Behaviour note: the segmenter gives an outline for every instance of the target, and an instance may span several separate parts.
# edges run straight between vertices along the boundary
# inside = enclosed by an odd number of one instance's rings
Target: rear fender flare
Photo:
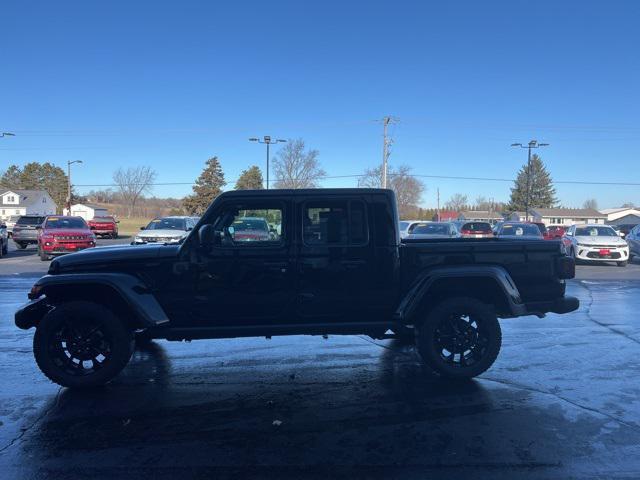
[[[394,316],[396,320],[402,323],[407,323],[419,309],[425,296],[442,280],[455,279],[475,279],[479,280],[486,279],[498,285],[504,296],[508,310],[504,316],[518,316],[524,313],[524,308],[519,291],[508,273],[504,268],[497,266],[467,266],[436,268],[426,271],[419,275],[409,289],[397,308]]]

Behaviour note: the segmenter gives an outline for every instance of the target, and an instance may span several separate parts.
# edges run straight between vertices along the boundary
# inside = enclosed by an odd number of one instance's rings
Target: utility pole
[[[67,215],[71,215],[71,180],[71,165],[77,163],[83,163],[82,160],[75,160],[73,161],[69,161],[67,162],[68,170],[68,191],[66,201]]]
[[[441,218],[440,217],[440,199],[439,188],[437,188],[437,202],[436,217],[438,222],[440,222]]]
[[[529,222],[530,187],[531,164],[531,150],[537,148],[549,146],[549,143],[539,143],[536,139],[529,141],[526,146],[520,143],[514,143],[510,146],[514,147],[524,148],[528,150],[528,157],[526,171],[526,184],[525,207],[525,221]]]
[[[382,188],[387,188],[388,180],[388,158],[390,154],[389,149],[390,145],[394,142],[392,139],[388,137],[388,125],[397,122],[397,118],[389,116],[385,116],[382,121],[383,121],[383,152],[382,175]]]
[[[249,138],[249,141],[261,143],[266,145],[266,189],[269,189],[270,185],[269,175],[270,167],[269,165],[270,161],[270,145],[277,143],[283,143],[287,141],[283,139],[272,139],[271,136],[265,135],[262,140],[255,137]]]

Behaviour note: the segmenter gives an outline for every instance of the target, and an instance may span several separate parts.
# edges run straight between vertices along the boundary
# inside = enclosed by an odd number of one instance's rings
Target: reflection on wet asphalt
[[[136,352],[130,365],[112,384],[98,391],[78,392],[57,388],[39,373],[31,355],[31,333],[14,327],[12,313],[24,300],[34,278],[0,276],[0,364],[2,368],[0,395],[0,470],[3,478],[138,478],[353,477],[458,478],[464,475],[476,478],[638,478],[640,471],[640,395],[638,349],[640,338],[640,281],[610,282],[571,282],[569,292],[582,300],[581,310],[571,315],[503,320],[503,351],[493,368],[473,382],[445,383],[421,369],[412,349],[390,341],[376,341],[359,336],[255,338],[177,343],[160,341]]]

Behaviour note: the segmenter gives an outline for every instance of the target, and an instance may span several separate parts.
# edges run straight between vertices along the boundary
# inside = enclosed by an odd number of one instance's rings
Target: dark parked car
[[[13,240],[18,247],[24,249],[29,245],[38,243],[38,229],[42,224],[45,218],[44,216],[34,215],[25,215],[19,217],[13,228],[12,237]]]
[[[0,219],[0,258],[8,253],[8,240],[7,225],[3,222]]]
[[[542,233],[536,224],[532,223],[516,222],[504,222],[499,228],[496,233],[497,237],[522,240],[545,240]]]
[[[632,262],[635,256],[640,258],[640,224],[634,226],[628,234],[625,239],[629,246],[629,261]]]
[[[458,226],[460,233],[461,237],[466,238],[490,238],[494,236],[493,231],[491,224],[487,222],[472,221],[464,222],[458,222]]]
[[[132,354],[135,335],[179,341],[183,340],[282,335],[364,334],[379,339],[397,336],[415,344],[424,364],[442,376],[461,379],[477,376],[493,365],[501,347],[500,318],[570,312],[578,308],[578,299],[565,296],[565,279],[574,277],[574,264],[557,242],[466,239],[400,240],[395,196],[390,190],[376,189],[279,190],[230,191],[219,195],[182,243],[94,248],[52,261],[47,275],[38,280],[29,293],[30,302],[15,312],[16,325],[24,330],[35,326],[34,353],[38,366],[52,381],[68,387],[88,387],[107,383],[124,368]],[[247,216],[268,219],[281,234],[234,241],[234,223]]]

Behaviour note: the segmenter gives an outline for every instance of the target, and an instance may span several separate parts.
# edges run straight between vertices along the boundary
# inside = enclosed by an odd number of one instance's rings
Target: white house
[[[594,209],[578,209],[556,208],[531,208],[530,215],[534,222],[541,222],[548,226],[569,226],[575,224],[584,224],[588,223],[595,224],[604,224],[608,217]]]
[[[607,224],[618,225],[640,224],[640,209],[630,208],[613,208],[601,210],[601,213],[607,216]]]
[[[0,190],[0,218],[7,220],[10,216],[19,215],[35,214],[40,215],[48,215],[55,214],[57,207],[49,193],[43,190]]]
[[[66,207],[64,210],[65,215],[77,216],[81,217],[87,221],[93,219],[94,217],[107,216],[109,211],[105,208],[97,205],[85,203],[79,203],[71,205],[70,211],[72,212],[68,213]]]

